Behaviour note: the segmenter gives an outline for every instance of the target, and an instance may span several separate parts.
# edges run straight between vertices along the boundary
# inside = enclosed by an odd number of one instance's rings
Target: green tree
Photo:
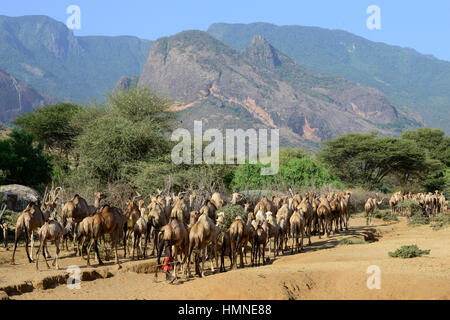
[[[50,158],[43,154],[43,148],[42,144],[34,145],[33,142],[34,136],[24,130],[13,130],[9,136],[10,138],[0,139],[0,184],[9,184],[13,183],[36,187],[43,183],[48,183],[51,179],[52,168],[50,162]]]
[[[426,156],[423,151],[414,141],[385,137],[379,138],[376,133],[363,134],[354,133],[344,135],[326,142],[325,143],[326,147],[317,155],[319,159],[329,165],[339,178],[348,183],[355,185],[360,185],[372,189],[380,187],[383,179],[388,175],[398,173],[407,178],[409,175],[418,173],[425,168],[425,164]]]
[[[18,117],[13,122],[15,125],[32,133],[38,141],[44,143],[48,150],[54,149],[58,150],[60,157],[63,153],[67,156],[69,151],[73,146],[74,139],[80,132],[79,128],[73,124],[73,119],[77,113],[79,113],[82,107],[78,105],[70,103],[62,103],[54,105],[49,105],[39,108],[34,109],[34,113],[28,113]]]
[[[73,174],[91,178],[101,183],[115,182],[121,180],[128,181],[140,171],[140,163],[147,161],[153,161],[163,158],[170,153],[172,142],[161,133],[172,124],[172,115],[168,109],[168,103],[152,94],[146,89],[130,89],[125,91],[120,91],[109,97],[109,103],[104,109],[94,108],[85,111],[81,116],[84,120],[81,134],[76,138],[76,144],[74,149],[78,167]]]
[[[416,130],[407,131],[403,132],[401,138],[414,141],[418,144],[418,146],[428,151],[430,158],[439,160],[448,167],[450,166],[450,137],[446,137],[444,131],[438,129],[424,128],[420,128]]]

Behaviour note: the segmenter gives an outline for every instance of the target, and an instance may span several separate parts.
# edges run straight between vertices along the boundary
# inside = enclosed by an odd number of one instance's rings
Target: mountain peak
[[[273,69],[281,65],[283,60],[284,56],[267,41],[263,36],[259,35],[255,35],[248,46],[244,49],[243,54],[247,59],[253,63],[266,68]]]

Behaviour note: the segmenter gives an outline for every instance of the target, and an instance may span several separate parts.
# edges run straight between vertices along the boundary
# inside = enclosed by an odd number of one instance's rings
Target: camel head
[[[106,194],[102,192],[95,192],[94,194],[95,200],[96,198],[99,202],[100,201],[107,198]]]

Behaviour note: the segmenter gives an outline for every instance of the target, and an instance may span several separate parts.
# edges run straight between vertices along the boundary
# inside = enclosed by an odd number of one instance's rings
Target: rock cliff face
[[[190,122],[194,120],[204,120],[208,127],[225,128],[241,128],[256,127],[279,128],[285,145],[301,145],[306,140],[320,142],[347,132],[365,132],[373,130],[381,131],[379,125],[393,123],[398,120],[398,111],[379,90],[368,87],[362,87],[342,78],[319,75],[307,70],[273,47],[262,36],[255,36],[247,48],[241,53],[229,47],[202,31],[185,31],[171,37],[158,39],[152,45],[138,86],[150,88],[160,94],[168,96],[176,101],[174,109],[178,111],[185,127],[192,127]]]
[[[32,109],[51,103],[55,103],[58,101],[51,97],[41,94],[26,83],[18,80],[6,73],[0,70],[0,122],[7,122],[14,119],[17,115],[32,111]]]

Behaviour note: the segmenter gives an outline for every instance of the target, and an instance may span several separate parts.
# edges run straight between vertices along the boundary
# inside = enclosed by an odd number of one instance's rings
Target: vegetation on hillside
[[[168,137],[175,126],[174,113],[168,111],[170,102],[157,96],[147,89],[133,87],[107,96],[107,103],[84,106],[65,104],[47,106],[18,118],[15,122],[16,129],[8,139],[0,140],[2,156],[0,164],[1,183],[19,183],[37,187],[53,179],[57,184],[80,193],[91,193],[95,190],[114,190],[125,197],[136,191],[145,195],[158,189],[170,192],[177,192],[189,189],[222,190],[276,190],[284,192],[288,190],[322,189],[333,190],[354,187],[371,190],[393,191],[398,189],[416,191],[449,190],[449,157],[446,147],[448,140],[441,131],[428,129],[407,132],[400,138],[378,137],[376,133],[364,134],[347,134],[327,142],[317,157],[298,149],[280,149],[279,173],[272,176],[263,176],[259,173],[264,164],[218,165],[174,165],[171,160],[171,151],[174,144]],[[395,220],[393,216],[382,216],[389,220]]]

